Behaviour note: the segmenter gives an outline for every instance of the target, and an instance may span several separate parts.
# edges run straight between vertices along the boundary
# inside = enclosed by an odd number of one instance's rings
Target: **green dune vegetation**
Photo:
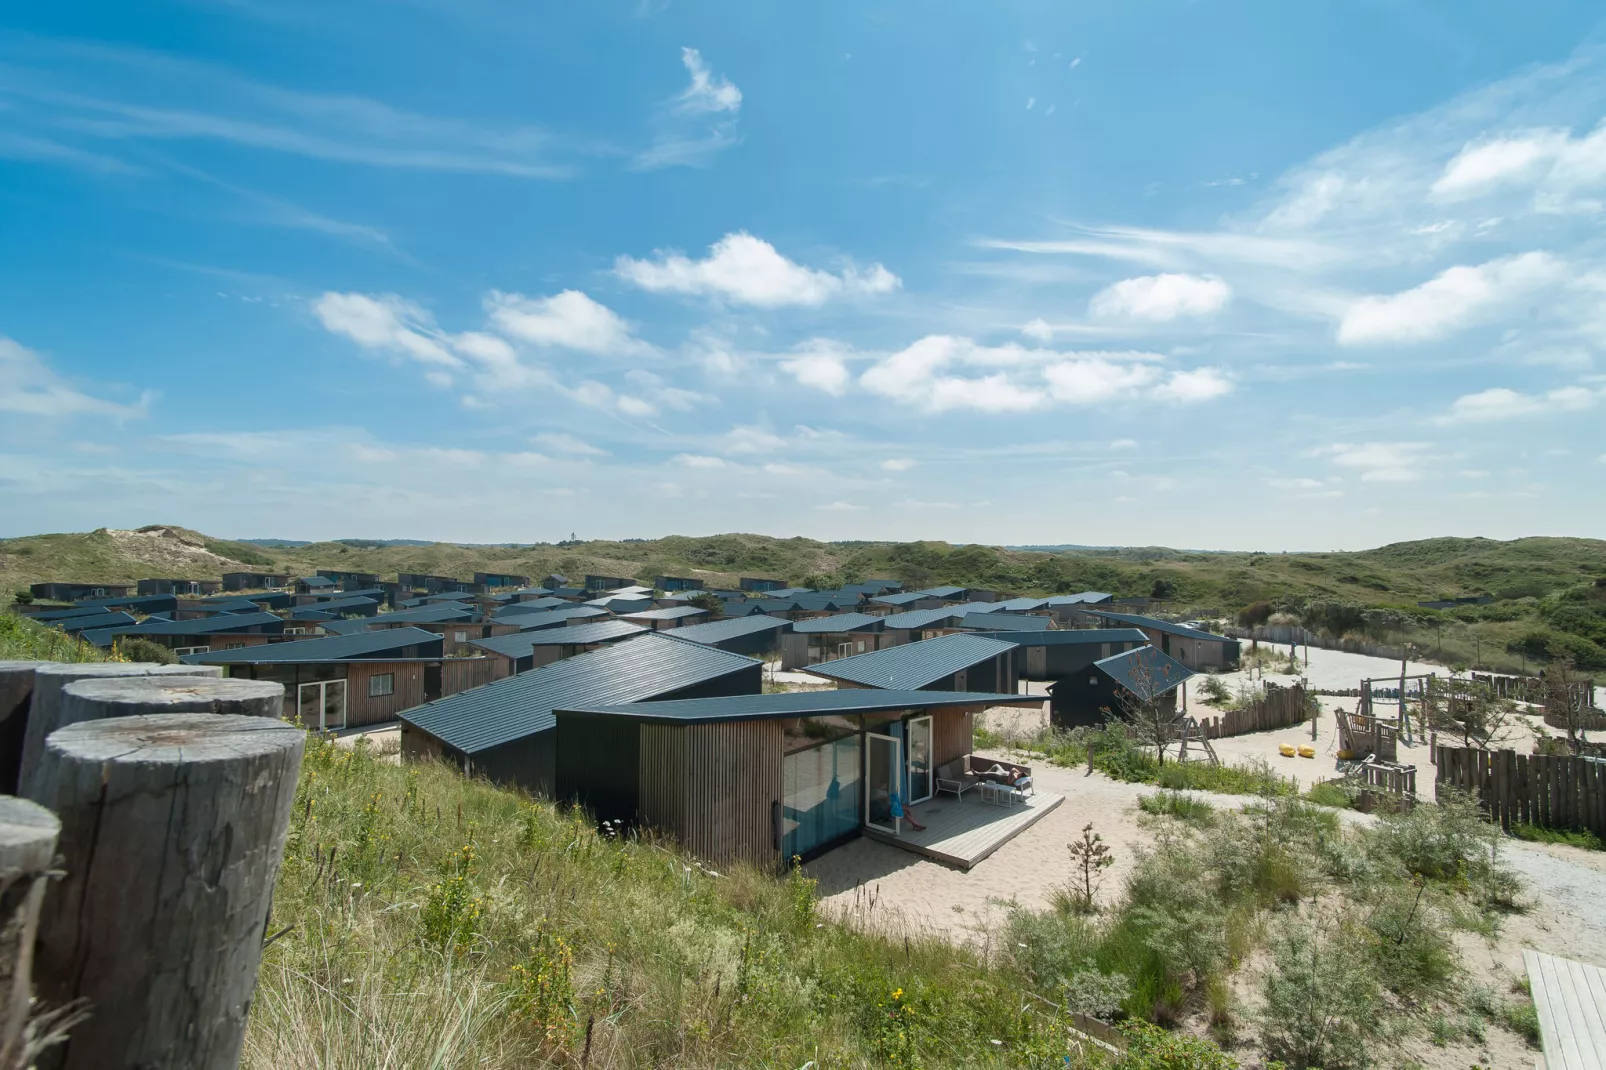
[[[1115,895],[1097,899],[1069,886],[1049,910],[1014,909],[995,937],[963,945],[899,926],[896,908],[868,889],[847,921],[819,909],[811,880],[736,867],[716,871],[653,837],[599,830],[583,814],[470,779],[439,763],[397,765],[368,749],[309,740],[243,1065],[260,1070],[300,1067],[761,1067],[1232,1068],[1243,1064],[1350,1069],[1384,1064],[1403,1042],[1480,1045],[1489,1029],[1530,1035],[1531,1002],[1472,984],[1461,964],[1454,933],[1492,938],[1521,890],[1501,862],[1495,835],[1464,799],[1386,819],[1374,830],[1344,826],[1332,811],[1289,797],[1268,797],[1239,815],[1202,805],[1149,804],[1155,843]],[[1117,1056],[1082,1037],[1115,1024],[1127,1049]],[[1089,882],[1096,886],[1100,857],[1090,833]]]
[[[170,525],[136,530],[30,536],[0,541],[0,590],[11,591],[42,580],[128,581],[149,575],[209,579],[234,568],[273,568],[299,575],[330,567],[393,576],[398,570],[468,577],[475,570],[543,576],[554,571],[576,579],[590,573],[633,577],[649,584],[660,573],[698,577],[712,586],[733,585],[740,575],[770,576],[808,587],[827,587],[877,576],[898,579],[913,587],[947,583],[1038,595],[1092,590],[1161,599],[1167,615],[1301,625],[1334,638],[1348,636],[1396,648],[1410,643],[1415,658],[1513,671],[1533,667],[1562,652],[1584,670],[1606,669],[1606,540],[1540,537],[1511,540],[1444,538],[1400,543],[1360,552],[1191,552],[1157,547],[1036,550],[939,543],[824,542],[743,534],[616,541],[579,541],[521,546],[401,545],[358,539],[293,546],[233,543]],[[1416,602],[1483,597],[1489,602],[1440,610],[1418,607]]]

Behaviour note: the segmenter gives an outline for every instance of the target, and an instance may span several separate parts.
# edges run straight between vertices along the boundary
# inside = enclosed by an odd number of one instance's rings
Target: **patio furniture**
[[[978,787],[985,782],[965,769],[961,760],[956,760],[936,768],[935,793],[951,792],[956,798],[962,798],[965,791]]]
[[[1013,789],[1003,784],[991,781],[984,781],[979,784],[981,800],[984,804],[1003,806],[1008,807],[1010,803],[1010,796],[1014,794]]]
[[[1029,791],[1035,795],[1032,767],[1002,760],[971,755],[968,763],[972,774],[984,781],[1002,784],[1023,793]]]

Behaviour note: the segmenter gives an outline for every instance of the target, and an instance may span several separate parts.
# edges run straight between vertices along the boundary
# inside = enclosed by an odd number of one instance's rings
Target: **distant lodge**
[[[1027,683],[1047,684],[1049,710],[1056,725],[1094,724],[1135,703],[1173,708],[1193,673],[1237,665],[1237,640],[1132,612],[1105,592],[1018,599],[993,590],[947,586],[905,592],[896,581],[872,580],[822,592],[748,576],[734,590],[705,588],[697,577],[656,576],[651,588],[621,576],[543,577],[475,572],[472,580],[405,572],[392,583],[366,572],[322,570],[306,577],[241,571],[218,582],[164,579],[124,584],[39,583],[23,613],[102,647],[137,638],[160,644],[188,663],[221,665],[229,676],[278,681],[286,688],[285,715],[323,732],[400,722],[404,758],[439,758],[466,772],[592,808],[599,818],[665,830],[713,862],[744,858],[778,866],[794,856],[810,857],[858,834],[898,835],[903,808],[932,800],[941,771],[968,776],[974,714],[992,705],[1042,705],[1044,694],[1023,695]],[[834,689],[765,694],[766,661],[779,670],[806,672]]]

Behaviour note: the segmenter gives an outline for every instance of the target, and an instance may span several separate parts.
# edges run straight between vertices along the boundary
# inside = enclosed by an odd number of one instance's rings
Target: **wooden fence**
[[[1245,708],[1232,710],[1218,717],[1200,718],[1199,723],[1206,738],[1211,739],[1277,729],[1303,723],[1309,719],[1306,703],[1306,689],[1298,683],[1285,688],[1268,683],[1264,692]]]
[[[1442,746],[1436,749],[1437,784],[1462,789],[1476,796],[1488,816],[1509,831],[1513,824],[1528,824],[1556,830],[1585,830],[1606,838],[1606,761],[1571,755],[1528,755],[1509,750],[1492,751]]]

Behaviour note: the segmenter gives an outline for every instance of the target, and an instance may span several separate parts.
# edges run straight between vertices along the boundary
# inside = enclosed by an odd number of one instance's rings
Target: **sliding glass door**
[[[787,752],[783,760],[784,794],[782,813],[782,860],[789,864],[794,857],[808,858],[817,849],[858,830],[862,797],[860,736],[857,725],[844,719],[819,718],[801,722],[787,722],[784,730]]]
[[[932,748],[932,719],[929,715],[910,719],[906,724],[906,731],[908,758],[908,802],[914,803],[926,801],[933,796],[933,786],[931,760]]]
[[[900,741],[892,736],[866,733],[865,807],[865,824],[896,834],[899,830],[902,811],[902,761]]]

